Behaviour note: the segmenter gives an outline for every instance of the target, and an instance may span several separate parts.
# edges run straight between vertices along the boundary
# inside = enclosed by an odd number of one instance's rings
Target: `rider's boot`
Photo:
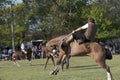
[[[62,43],[62,47],[67,47],[70,42],[74,40],[73,39],[72,35],[70,36],[65,40],[63,39]]]
[[[68,43],[69,42],[63,41],[62,43],[62,47],[67,47]]]

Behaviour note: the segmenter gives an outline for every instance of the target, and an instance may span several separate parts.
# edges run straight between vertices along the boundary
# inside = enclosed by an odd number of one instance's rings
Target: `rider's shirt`
[[[97,31],[97,28],[96,28],[94,23],[87,23],[81,27],[83,28],[81,29],[87,29],[85,33],[85,35],[87,39],[92,41],[92,39],[93,41]]]
[[[21,45],[21,49],[26,55],[27,53],[25,50],[25,46],[23,42]]]
[[[84,29],[87,29],[88,27],[88,23],[84,25],[80,28]]]
[[[22,42],[21,47],[21,49],[24,50],[25,48],[25,46]]]
[[[84,34],[85,34],[86,38],[91,41],[93,41],[97,32],[97,28],[94,23],[89,22],[88,25],[88,27]]]

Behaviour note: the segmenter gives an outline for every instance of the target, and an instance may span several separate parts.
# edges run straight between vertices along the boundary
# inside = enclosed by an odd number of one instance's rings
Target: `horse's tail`
[[[107,59],[111,60],[112,59],[112,55],[110,50],[105,48],[106,55],[106,59]]]
[[[109,50],[109,46],[108,46],[103,43],[99,43],[105,51],[106,55],[106,57],[105,58],[109,60],[113,59],[112,58],[112,54],[110,48]],[[107,46],[107,47],[106,48],[106,46]]]

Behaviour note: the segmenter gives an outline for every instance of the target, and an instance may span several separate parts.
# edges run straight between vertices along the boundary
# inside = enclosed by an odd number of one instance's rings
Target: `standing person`
[[[33,46],[33,57],[34,59],[37,58],[37,46]]]
[[[42,44],[41,42],[38,46],[37,51],[40,58],[42,57]]]
[[[45,56],[45,48],[42,44],[41,53],[41,58],[44,58]]]
[[[8,51],[9,59],[11,62],[12,58],[12,54],[13,52],[11,47]]]
[[[97,27],[95,25],[95,20],[92,18],[91,17],[88,21],[88,23],[87,23],[83,26],[78,28],[72,32],[72,36],[71,34],[67,39],[68,40],[63,40],[62,46],[65,47],[74,39],[79,41],[78,42],[80,45],[82,43],[94,41],[95,36],[97,31]],[[86,29],[85,33],[81,34],[77,34],[76,32]]]

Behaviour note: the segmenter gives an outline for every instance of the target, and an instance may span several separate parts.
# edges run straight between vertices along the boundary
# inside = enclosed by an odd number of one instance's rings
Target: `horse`
[[[58,71],[59,72],[61,61],[62,63],[62,59],[63,61],[65,57],[62,56],[66,55],[70,55],[71,57],[74,56],[83,56],[87,55],[93,58],[93,59],[97,64],[99,66],[105,70],[107,74],[107,80],[113,80],[112,74],[111,73],[110,68],[106,63],[106,59],[112,59],[112,58],[111,54],[105,52],[105,50],[102,46],[102,45],[97,42],[91,42],[83,43],[79,44],[77,40],[73,40],[67,47],[64,47],[62,46],[62,42],[60,43],[59,48],[59,55],[56,65],[50,73],[52,75],[57,75]]]
[[[32,58],[32,55],[33,51],[32,47],[28,47],[30,48],[27,48],[27,54],[26,54],[20,50],[15,51],[12,55],[12,61],[13,61],[15,65],[16,63],[19,68],[20,66],[17,61],[18,60],[27,59],[29,62],[29,64]]]
[[[59,51],[59,47],[58,47],[60,43],[62,40],[66,35],[62,35],[62,36],[57,37],[50,40],[46,43],[45,48],[46,58],[46,62],[44,68],[45,69],[46,69],[48,61],[50,60],[48,59],[51,59],[54,66],[55,66],[54,56],[53,53],[54,48],[57,54]],[[69,63],[67,63],[66,66],[67,70],[68,69]],[[62,65],[62,69],[63,71],[63,66],[65,65]],[[67,61],[66,62],[68,62],[68,59],[66,59]],[[58,55],[59,57],[59,54]]]

